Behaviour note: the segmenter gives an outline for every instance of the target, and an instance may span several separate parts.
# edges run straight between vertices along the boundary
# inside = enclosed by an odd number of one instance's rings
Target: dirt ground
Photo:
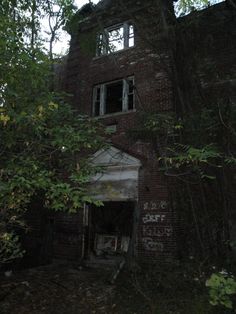
[[[67,263],[61,263],[41,267],[33,268],[27,270],[15,271],[8,278],[4,273],[0,273],[0,314],[221,314],[236,313],[230,310],[228,311],[224,308],[220,308],[212,307],[209,302],[207,293],[198,282],[186,279],[181,272],[177,276],[174,271],[162,269],[162,272],[156,273],[147,269],[142,271],[123,269],[114,284],[111,284],[112,274],[114,270],[102,268],[98,269],[85,267]]]
[[[140,295],[136,294],[129,286],[124,285],[124,279],[122,283],[118,281],[113,285],[108,282],[111,276],[111,270],[100,269],[100,270],[67,265],[59,266],[52,265],[50,266],[40,267],[21,271],[13,272],[11,276],[7,277],[3,274],[0,275],[0,314],[63,314],[102,314],[114,314],[123,313],[136,314],[138,313],[147,314],[151,312],[143,303],[140,299]]]

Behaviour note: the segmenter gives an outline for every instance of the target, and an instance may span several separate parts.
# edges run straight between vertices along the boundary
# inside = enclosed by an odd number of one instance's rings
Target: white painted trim
[[[123,79],[123,90],[122,105],[122,112],[127,112],[128,110],[128,84],[126,79]]]
[[[117,162],[119,162],[123,160],[123,163],[119,163],[121,164],[116,166],[124,166],[126,166],[125,165],[130,167],[131,165],[140,166],[141,166],[141,164],[140,160],[120,150],[113,146],[108,147],[110,148],[105,148],[101,149],[94,154],[91,158],[91,162],[94,163],[95,166],[96,164],[95,160],[98,159],[99,156],[106,153],[110,155],[112,159],[113,158],[117,158]],[[104,163],[105,164],[100,163],[96,165],[107,166],[109,167],[110,164]],[[130,161],[133,163],[124,163],[125,160]],[[115,156],[120,156],[123,158],[118,158]],[[110,166],[113,167],[116,165],[114,165]]]
[[[99,109],[100,116],[103,116],[105,113],[105,101],[106,103],[105,96],[105,88],[106,88],[104,84],[99,85],[100,87],[100,111]]]
[[[96,181],[103,182],[121,182],[125,180],[132,180],[137,181],[138,179],[138,173],[139,167],[136,167],[132,169],[125,167],[118,169],[112,169],[110,166],[110,169],[105,169],[107,170],[102,173],[98,174],[92,177],[90,182],[98,182]]]

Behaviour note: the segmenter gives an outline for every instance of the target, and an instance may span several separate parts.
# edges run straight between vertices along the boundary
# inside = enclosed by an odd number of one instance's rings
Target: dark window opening
[[[105,108],[105,114],[106,114],[123,111],[122,110],[122,100],[123,88],[123,84],[122,80],[117,82],[106,85],[106,93],[105,97],[106,101]]]
[[[94,109],[95,116],[98,116],[100,113],[100,101],[101,89],[99,86],[97,89],[95,102]]]
[[[134,77],[129,77],[118,81],[115,81],[108,83],[101,84],[94,87],[93,106],[93,115],[96,116],[121,112],[125,112],[129,111],[134,110],[135,106],[134,101]]]

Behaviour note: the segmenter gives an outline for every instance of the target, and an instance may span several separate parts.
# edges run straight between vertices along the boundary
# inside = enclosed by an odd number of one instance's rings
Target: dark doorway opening
[[[135,203],[133,202],[104,202],[104,206],[101,207],[91,206],[90,213],[89,236],[88,234],[89,246],[88,244],[89,257],[104,258],[110,258],[118,256],[124,256],[128,252],[132,234],[133,228],[133,218]]]

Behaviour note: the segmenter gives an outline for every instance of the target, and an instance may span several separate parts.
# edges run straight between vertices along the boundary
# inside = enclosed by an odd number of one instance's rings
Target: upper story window
[[[128,78],[98,85],[94,87],[93,111],[93,116],[99,116],[107,114],[110,114],[118,112],[125,112],[134,109],[134,80],[133,76]]]
[[[105,28],[103,32],[98,34],[97,45],[97,50],[96,52],[97,56],[105,55],[108,54],[134,46],[134,29],[133,25],[127,22],[107,28]]]

